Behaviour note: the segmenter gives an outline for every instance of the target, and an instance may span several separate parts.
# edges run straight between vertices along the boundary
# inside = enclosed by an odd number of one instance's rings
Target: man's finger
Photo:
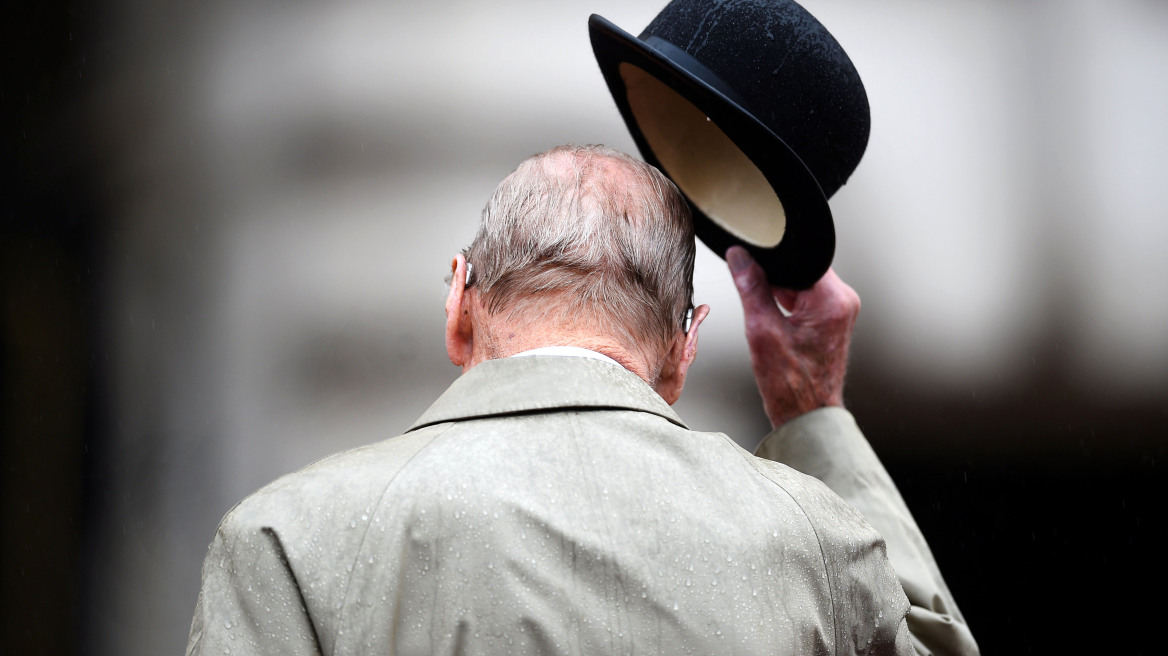
[[[734,246],[726,251],[726,260],[729,266],[748,321],[753,317],[759,317],[765,320],[774,320],[774,315],[781,315],[764,271],[753,259],[745,249],[739,246]]]
[[[860,309],[860,300],[858,294],[835,273],[833,269],[829,269],[821,279],[810,289],[805,292],[808,308],[813,310],[815,316],[821,319],[830,318],[850,318],[853,322]]]

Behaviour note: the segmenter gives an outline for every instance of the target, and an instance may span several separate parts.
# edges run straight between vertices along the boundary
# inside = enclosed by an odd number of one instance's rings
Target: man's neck
[[[658,372],[652,368],[644,355],[628,349],[615,340],[599,336],[558,331],[545,331],[537,329],[526,332],[515,332],[503,331],[507,338],[490,340],[489,348],[475,349],[475,356],[472,365],[485,360],[503,358],[542,347],[565,346],[581,348],[599,353],[611,359],[653,386]]]

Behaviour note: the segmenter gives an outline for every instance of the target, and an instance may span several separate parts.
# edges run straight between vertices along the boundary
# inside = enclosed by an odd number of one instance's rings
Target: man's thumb
[[[734,246],[726,251],[726,259],[742,302],[745,314],[749,317],[753,315],[765,315],[779,312],[764,272],[743,247],[739,246]]]

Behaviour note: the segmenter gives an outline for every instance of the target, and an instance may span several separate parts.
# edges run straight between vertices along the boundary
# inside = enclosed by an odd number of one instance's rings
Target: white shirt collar
[[[533,349],[514,354],[509,357],[544,356],[568,356],[589,358],[608,362],[618,366],[623,366],[618,362],[606,355],[586,348],[571,346],[548,346]]]

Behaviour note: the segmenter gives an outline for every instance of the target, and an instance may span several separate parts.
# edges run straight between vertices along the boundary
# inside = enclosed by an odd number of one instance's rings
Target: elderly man
[[[772,290],[744,251],[734,248],[727,256],[746,311],[747,336],[765,409],[776,428],[753,457],[724,435],[690,431],[669,407],[681,393],[708,307],[690,305],[695,244],[685,201],[666,177],[642,162],[602,147],[561,147],[522,162],[489,199],[475,242],[453,261],[445,330],[448,354],[464,373],[404,435],[333,456],[270,484],[235,507],[224,519],[207,556],[187,653],[277,654],[908,653],[917,650],[971,654],[977,650],[920,534],[884,470],[841,403],[849,339],[860,300],[834,273],[801,294]],[[784,318],[775,298],[794,311]]]

